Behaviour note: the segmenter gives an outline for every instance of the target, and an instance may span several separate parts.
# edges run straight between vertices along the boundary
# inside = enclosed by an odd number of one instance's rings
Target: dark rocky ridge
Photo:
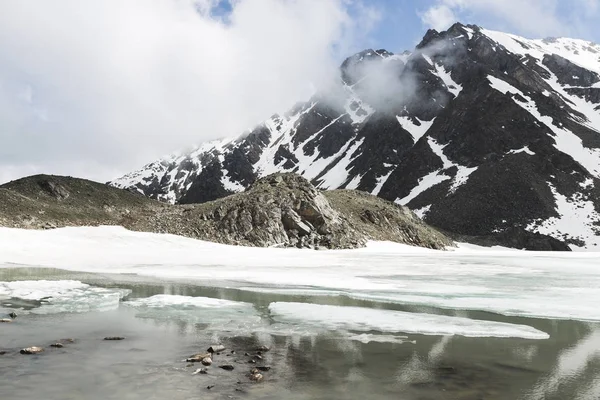
[[[258,180],[245,192],[202,204],[182,205],[170,205],[149,199],[139,194],[82,179],[41,175],[25,178],[0,186],[0,226],[22,228],[43,229],[70,226],[120,225],[131,230],[173,234],[227,244],[267,247],[271,246],[338,249],[362,247],[369,240],[387,240],[417,246],[439,249],[454,245],[449,238],[428,226],[406,208],[388,202],[371,195],[354,191],[321,192],[305,179],[295,174],[274,174]]]
[[[600,56],[600,46],[580,41],[567,41],[557,55],[551,46],[560,45],[560,40],[532,41],[504,36],[509,48],[494,39],[496,35],[476,26],[456,24],[445,32],[429,31],[411,55],[396,56],[384,50],[366,50],[347,59],[342,65],[339,89],[316,95],[306,103],[301,103],[283,116],[274,116],[247,136],[232,141],[224,146],[155,162],[140,170],[146,178],[138,179],[135,172],[112,183],[117,186],[136,190],[150,197],[169,202],[193,203],[214,199],[247,187],[269,171],[297,172],[322,189],[358,189],[407,206],[419,212],[426,222],[458,238],[485,238],[484,242],[531,249],[566,249],[565,244],[594,248],[600,239],[600,74],[564,57],[569,52],[575,58],[581,51]],[[585,229],[564,230],[553,225],[566,211],[558,209],[563,197],[573,210],[585,208],[592,210],[572,223]],[[580,142],[584,149],[576,151],[564,144]],[[539,59],[526,52],[532,49],[544,53]],[[383,84],[375,79],[373,71],[385,77]],[[499,82],[506,92],[494,87],[492,80]],[[178,179],[170,179],[174,170],[181,172]],[[417,191],[428,179],[435,181]]]

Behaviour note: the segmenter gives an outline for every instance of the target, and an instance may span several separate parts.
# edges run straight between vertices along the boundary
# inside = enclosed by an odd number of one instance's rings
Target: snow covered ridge
[[[473,26],[457,24],[444,32],[429,31],[414,51],[398,56],[383,50],[368,49],[349,58],[341,65],[341,78],[327,93],[320,93],[283,114],[273,116],[242,137],[203,144],[192,152],[164,158],[111,183],[117,187],[128,188],[167,202],[193,203],[212,200],[246,189],[257,178],[276,172],[296,172],[323,189],[358,189],[410,207],[432,225],[449,232],[507,246],[541,250],[561,248],[597,249],[600,242],[597,226],[600,196],[594,188],[600,186],[600,45],[580,40],[563,38],[534,40]],[[562,198],[584,200],[590,213],[564,212]],[[554,228],[556,219],[579,228]]]

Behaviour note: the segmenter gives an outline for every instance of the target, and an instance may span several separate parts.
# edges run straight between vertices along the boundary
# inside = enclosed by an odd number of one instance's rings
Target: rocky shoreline
[[[129,230],[173,234],[227,244],[263,247],[290,247],[320,249],[345,249],[363,247],[368,240],[384,240],[434,249],[443,249],[454,244],[451,239],[426,224],[408,209],[365,193],[351,190],[320,191],[305,179],[295,174],[274,174],[258,180],[245,192],[202,204],[171,205],[152,200],[136,193],[77,178],[41,175],[25,178],[0,186],[0,226],[33,229],[48,229],[71,226],[121,225]]]

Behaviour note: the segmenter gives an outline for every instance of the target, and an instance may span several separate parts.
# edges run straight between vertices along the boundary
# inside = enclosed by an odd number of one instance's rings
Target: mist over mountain
[[[339,79],[282,115],[275,115],[241,137],[200,144],[191,152],[165,157],[111,182],[113,186],[134,190],[161,201],[184,204],[208,202],[243,190],[261,177],[276,172],[296,172],[322,189],[359,189],[409,207],[430,224],[458,238],[492,244],[502,244],[520,248],[549,249],[563,241],[573,248],[597,249],[600,237],[600,46],[586,41],[567,38],[532,40],[471,25],[456,24],[446,31],[429,30],[412,53],[394,54],[382,49],[368,49],[350,57],[341,64]]]

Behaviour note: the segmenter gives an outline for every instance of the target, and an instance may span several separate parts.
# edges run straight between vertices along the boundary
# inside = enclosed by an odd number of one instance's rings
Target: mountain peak
[[[112,185],[135,189],[160,200],[183,203],[207,201],[247,189],[255,180],[275,172],[296,172],[321,189],[358,189],[412,208],[425,221],[463,240],[531,249],[548,250],[570,246],[592,249],[600,243],[600,47],[575,39],[533,40],[458,22],[445,31],[429,30],[413,55],[395,55],[385,50],[366,49],[346,59],[340,68],[343,82],[335,81],[327,91],[258,126],[252,133],[233,141],[212,145],[164,164],[158,164],[116,181]]]
[[[469,41],[475,33],[479,32],[481,28],[476,25],[463,24],[459,22],[456,22],[449,28],[445,31],[438,32],[437,30],[433,29],[429,29],[424,36],[421,42],[417,45],[417,49],[422,49],[431,45],[437,41],[450,38],[455,38],[466,37]]]
[[[347,58],[340,66],[342,81],[346,84],[350,86],[352,85],[364,77],[366,63],[381,61],[393,56],[394,54],[384,49],[375,50],[373,49],[366,49]]]

